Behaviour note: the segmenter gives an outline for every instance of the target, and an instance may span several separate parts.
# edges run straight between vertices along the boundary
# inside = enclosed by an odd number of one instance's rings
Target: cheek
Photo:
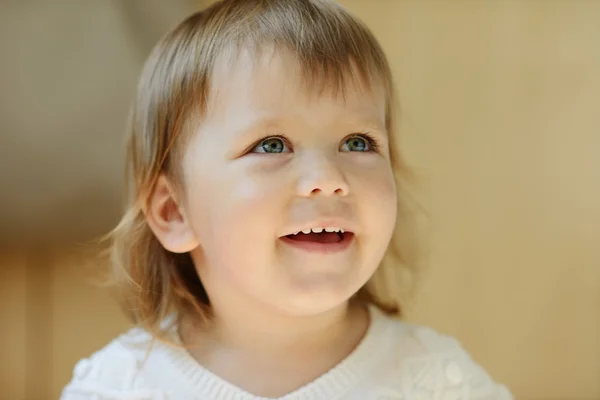
[[[193,227],[205,250],[219,252],[214,256],[222,258],[225,252],[230,257],[247,255],[249,251],[261,251],[256,244],[260,241],[252,239],[262,239],[274,237],[275,231],[275,223],[281,218],[283,208],[282,189],[277,180],[253,177],[247,174],[231,172],[226,175],[223,169],[219,175],[213,175],[208,179],[203,179],[201,187],[197,185],[193,194],[194,202],[192,221]],[[231,248],[237,248],[236,252],[231,252]]]
[[[363,183],[361,187],[361,193],[358,195],[360,212],[363,223],[369,232],[373,235],[379,237],[381,241],[389,240],[393,232],[397,216],[397,193],[393,174],[389,166],[382,166],[363,178]]]
[[[209,197],[197,203],[204,206],[194,208],[193,227],[199,241],[203,262],[198,271],[206,285],[218,285],[220,281],[234,283],[244,286],[251,284],[261,275],[260,270],[271,263],[272,249],[267,245],[274,234],[273,224],[269,217],[274,208],[272,199],[265,190],[261,190],[261,185],[251,181],[241,181],[234,185],[226,185],[224,181],[215,182],[210,192],[199,192],[198,196]]]

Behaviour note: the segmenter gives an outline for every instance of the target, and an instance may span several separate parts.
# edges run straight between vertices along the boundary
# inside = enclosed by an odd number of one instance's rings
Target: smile
[[[354,239],[354,233],[342,230],[344,229],[328,228],[317,228],[300,232],[281,237],[282,242],[301,250],[316,253],[335,253],[344,251],[351,245]]]

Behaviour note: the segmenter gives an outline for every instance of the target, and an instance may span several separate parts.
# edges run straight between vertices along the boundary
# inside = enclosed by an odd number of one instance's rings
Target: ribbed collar
[[[200,399],[239,400],[275,400],[270,398],[259,397],[247,392],[216,375],[201,365],[184,349],[172,347],[160,342],[156,342],[146,365],[147,370],[157,379],[163,381],[159,386],[175,388],[174,393],[179,393],[187,398]],[[352,353],[330,370],[312,382],[276,400],[332,400],[338,399],[351,390],[356,383],[369,374],[375,364],[385,356],[387,346],[382,346],[381,341],[385,331],[390,325],[380,310],[373,306],[369,306],[370,324],[364,337]],[[175,330],[172,338],[180,344],[179,336]]]

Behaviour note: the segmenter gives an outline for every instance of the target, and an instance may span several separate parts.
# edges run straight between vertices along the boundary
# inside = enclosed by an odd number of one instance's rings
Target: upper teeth
[[[344,229],[335,227],[314,227],[316,228],[311,228],[305,229],[301,231],[295,232],[294,235],[298,234],[301,232],[305,234],[308,234],[312,232],[315,233],[320,233],[324,231],[327,232],[339,232],[344,233]]]

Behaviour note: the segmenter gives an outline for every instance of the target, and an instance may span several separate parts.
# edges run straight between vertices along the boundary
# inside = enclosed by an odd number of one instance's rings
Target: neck
[[[291,316],[284,313],[250,307],[246,303],[242,306],[226,308],[215,307],[213,302],[214,317],[211,322],[203,326],[184,322],[180,328],[181,337],[185,345],[191,345],[190,354],[203,366],[218,376],[249,392],[265,397],[280,397],[313,381],[343,360],[354,350],[364,336],[369,323],[366,309],[355,304],[345,304],[323,313],[309,316]]]
[[[199,344],[200,353],[205,353],[211,349],[218,348],[251,356],[260,354],[261,358],[276,358],[280,356],[305,359],[322,353],[325,348],[329,351],[338,347],[341,353],[346,353],[352,350],[363,336],[368,324],[367,314],[363,307],[351,302],[319,314],[307,316],[296,316],[270,309],[252,307],[252,311],[247,307],[223,307],[213,306],[214,316],[208,326],[201,326],[196,323],[188,323],[182,335],[186,344]]]

